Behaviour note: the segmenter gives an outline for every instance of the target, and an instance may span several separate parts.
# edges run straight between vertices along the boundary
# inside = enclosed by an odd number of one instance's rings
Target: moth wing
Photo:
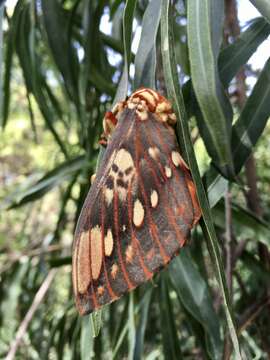
[[[75,235],[73,259],[73,285],[78,309],[81,314],[89,313],[103,305],[113,301],[153,276],[156,271],[167,264],[178,252],[185,243],[191,228],[199,220],[200,212],[194,186],[188,169],[180,155],[175,133],[171,126],[158,121],[150,111],[146,121],[141,121],[134,111],[126,108],[107,148],[96,178],[90,190],[82,211]]]

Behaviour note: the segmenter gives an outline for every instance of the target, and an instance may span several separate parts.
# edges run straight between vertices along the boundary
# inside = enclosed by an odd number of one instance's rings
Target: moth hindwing
[[[118,103],[111,111],[106,113],[103,123],[104,131],[100,142],[107,147],[100,166],[84,204],[77,225],[73,247],[72,276],[76,304],[80,314],[87,314],[116,299],[152,277],[154,273],[167,264],[179,251],[186,242],[191,229],[199,219],[201,214],[196,195],[195,187],[188,168],[180,154],[174,129],[176,119],[169,101],[151,89],[143,88],[136,91],[125,101]]]

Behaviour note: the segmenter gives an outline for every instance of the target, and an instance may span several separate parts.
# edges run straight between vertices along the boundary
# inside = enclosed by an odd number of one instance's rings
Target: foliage
[[[209,359],[231,358],[240,358],[239,347],[243,358],[266,358],[270,355],[269,320],[269,279],[270,275],[269,236],[269,159],[264,152],[269,145],[267,121],[270,113],[270,57],[258,74],[246,63],[270,33],[269,8],[266,0],[251,0],[262,15],[240,29],[240,34],[230,34],[228,42],[228,7],[224,17],[224,6],[230,1],[204,0],[173,1],[163,0],[92,1],[88,0],[18,0],[13,10],[6,8],[0,16],[3,24],[3,57],[4,71],[0,74],[1,96],[1,212],[3,220],[0,226],[1,291],[0,308],[0,357],[13,353],[19,359],[78,358],[117,359]],[[150,86],[168,95],[178,117],[177,133],[182,152],[191,169],[203,214],[202,220],[192,234],[190,243],[168,267],[154,278],[154,283],[147,283],[91,317],[79,318],[74,307],[70,279],[72,234],[98,160],[98,140],[101,133],[104,112],[138,86]],[[255,159],[259,178],[254,180],[248,170],[250,159]],[[256,84],[251,88],[247,87],[246,77],[256,79]],[[142,30],[137,50],[133,41]],[[237,15],[231,13],[234,23],[238,24]],[[253,195],[258,188],[262,199]]]

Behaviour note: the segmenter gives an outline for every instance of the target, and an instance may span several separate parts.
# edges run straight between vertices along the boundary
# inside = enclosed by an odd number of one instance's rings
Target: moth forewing
[[[197,199],[196,190],[187,165],[181,157],[174,130],[176,119],[170,103],[158,93],[150,89],[142,88],[133,93],[127,100],[117,104],[111,112],[106,113],[103,123],[104,129],[102,144],[106,145],[105,154],[82,209],[75,234],[73,250],[73,285],[77,308],[81,314],[87,314],[116,299],[152,277],[154,273],[166,265],[180,250],[185,243],[191,228],[195,225],[201,215]]]

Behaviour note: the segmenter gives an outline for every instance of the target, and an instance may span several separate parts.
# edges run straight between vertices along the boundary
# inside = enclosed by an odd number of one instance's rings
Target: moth
[[[81,315],[88,314],[104,305],[119,299],[122,295],[150,279],[174,257],[186,243],[191,229],[199,220],[201,213],[196,194],[196,190],[188,167],[180,154],[175,131],[176,117],[168,100],[152,89],[140,88],[124,101],[117,103],[112,110],[106,113],[103,122],[104,132],[100,142],[107,148],[84,204],[77,224],[73,246],[72,269],[72,279],[76,305]]]

